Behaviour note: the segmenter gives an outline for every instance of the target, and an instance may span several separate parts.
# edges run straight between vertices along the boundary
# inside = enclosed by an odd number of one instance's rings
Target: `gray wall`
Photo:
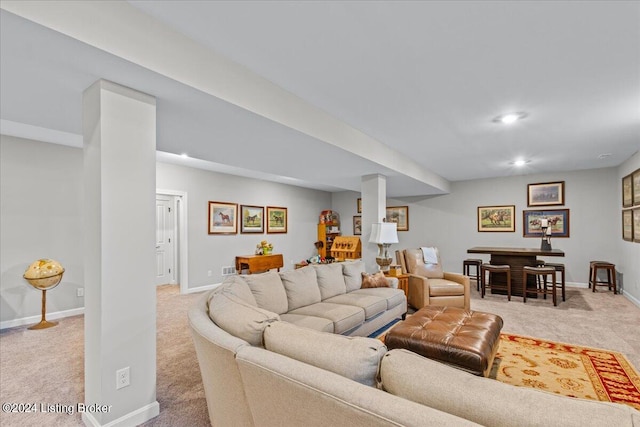
[[[287,185],[223,174],[165,163],[157,163],[157,189],[183,191],[188,192],[188,217],[189,289],[222,282],[221,267],[235,265],[235,255],[245,255],[254,253],[256,244],[265,239],[274,244],[274,252],[283,254],[286,269],[293,269],[293,264],[316,254],[314,243],[317,239],[317,224],[320,212],[330,207],[331,201],[330,193]],[[279,206],[288,208],[288,234],[259,234],[209,235],[207,231],[208,201],[228,202],[248,205],[265,206]],[[207,270],[212,270],[212,277],[207,276]]]
[[[30,286],[21,276],[30,263],[40,258],[51,258],[60,262],[66,269],[61,283],[53,290],[47,293],[47,312],[56,312],[74,309],[84,306],[84,298],[76,296],[76,288],[84,286],[83,269],[82,206],[82,150],[63,146],[21,139],[2,135],[0,141],[0,322],[31,316],[38,316],[41,311],[41,292]]]
[[[640,244],[624,242],[621,237],[621,177],[640,167],[640,158],[637,154],[618,168],[608,168],[549,174],[542,174],[457,182],[452,183],[451,194],[436,197],[388,199],[388,206],[409,206],[409,232],[399,232],[399,243],[391,248],[396,249],[429,245],[439,247],[446,271],[462,272],[462,259],[475,255],[467,254],[467,249],[474,246],[540,247],[540,240],[536,238],[523,238],[522,210],[543,208],[527,208],[527,183],[565,181],[565,205],[557,207],[570,209],[570,238],[552,238],[552,247],[563,250],[567,256],[563,258],[545,258],[549,261],[563,262],[567,267],[567,282],[586,284],[588,277],[588,264],[590,260],[602,259],[615,263],[622,276],[625,291],[631,299],[640,302]],[[516,206],[516,231],[512,233],[477,232],[477,207],[488,205],[512,205]],[[352,216],[356,214],[356,200],[360,195],[354,192],[333,193],[332,207],[341,214],[343,224],[351,221]],[[351,226],[347,226],[342,228],[348,235]],[[488,261],[490,255],[479,255]]]

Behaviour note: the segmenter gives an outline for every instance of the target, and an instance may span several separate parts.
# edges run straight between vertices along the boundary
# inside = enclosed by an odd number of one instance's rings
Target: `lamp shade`
[[[376,223],[372,224],[372,230],[369,242],[379,244],[384,244],[399,243],[397,232],[397,224],[393,222],[383,222],[381,223]]]

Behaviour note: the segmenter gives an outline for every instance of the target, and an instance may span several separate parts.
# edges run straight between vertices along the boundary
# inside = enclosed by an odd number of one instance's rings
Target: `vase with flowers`
[[[257,244],[255,253],[258,255],[269,255],[272,253],[273,249],[273,244],[265,240],[262,240],[261,242]]]

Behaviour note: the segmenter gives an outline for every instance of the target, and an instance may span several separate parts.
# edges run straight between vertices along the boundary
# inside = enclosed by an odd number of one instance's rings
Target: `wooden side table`
[[[407,274],[400,274],[393,276],[385,272],[385,276],[389,277],[393,277],[397,278],[399,282],[398,287],[398,289],[402,289],[405,294],[408,298],[408,289],[409,275]]]
[[[248,270],[249,274],[265,271],[276,268],[278,271],[284,266],[282,254],[273,254],[271,255],[254,255],[236,256],[236,270],[240,275],[244,269]]]

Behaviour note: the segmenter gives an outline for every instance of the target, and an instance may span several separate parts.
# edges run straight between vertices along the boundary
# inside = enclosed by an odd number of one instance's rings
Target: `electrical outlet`
[[[78,288],[77,289],[77,297],[84,297],[84,288],[82,287]]]
[[[207,275],[209,277],[213,276],[212,275],[212,271],[210,270],[208,270]]]
[[[130,367],[126,367],[116,371],[116,389],[120,389],[126,387],[130,385]]]

